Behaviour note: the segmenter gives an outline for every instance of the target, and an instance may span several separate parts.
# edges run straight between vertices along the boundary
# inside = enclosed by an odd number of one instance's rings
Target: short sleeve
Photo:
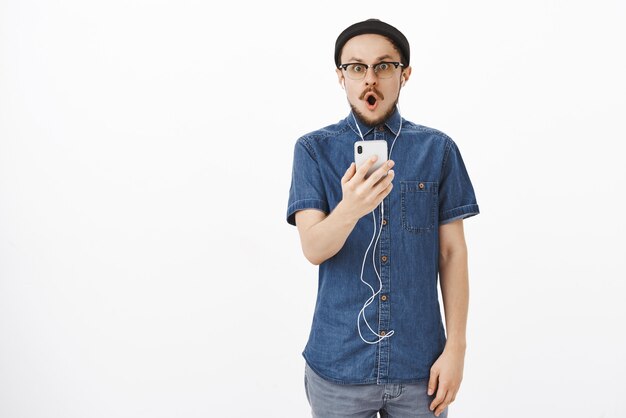
[[[288,201],[287,218],[287,222],[292,225],[296,225],[295,220],[295,213],[300,210],[307,209],[317,209],[327,213],[329,212],[329,207],[318,163],[316,159],[314,150],[306,139],[306,137],[302,137],[295,144],[292,172],[292,177]]]
[[[439,185],[439,224],[443,224],[451,222],[458,219],[462,219],[479,214],[479,209],[472,184],[459,150],[455,142],[448,138]]]

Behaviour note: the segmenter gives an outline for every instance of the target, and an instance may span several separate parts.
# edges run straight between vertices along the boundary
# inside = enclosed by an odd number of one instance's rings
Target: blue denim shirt
[[[457,145],[443,132],[404,120],[397,111],[382,126],[370,127],[358,122],[365,140],[385,139],[389,150],[402,122],[402,127],[389,158],[395,161],[394,188],[384,200],[384,222],[380,221],[380,207],[375,210],[377,229],[383,224],[378,244],[373,250],[383,288],[365,312],[368,323],[379,334],[393,330],[393,335],[375,344],[366,344],[359,335],[356,320],[363,305],[372,294],[372,290],[360,280],[363,258],[374,232],[374,220],[371,214],[361,217],[339,252],[319,266],[318,291],[311,330],[303,355],[310,367],[323,378],[340,384],[357,384],[414,383],[428,378],[431,366],[443,351],[446,340],[438,296],[439,248],[438,225],[478,214],[479,210],[471,182]],[[354,158],[354,142],[361,139],[351,113],[346,119],[301,137],[295,144],[292,178],[288,202],[287,221],[295,226],[295,212],[305,209],[317,209],[329,214],[342,199],[341,179]],[[371,248],[366,261],[363,279],[377,291],[381,287],[373,266]],[[360,318],[362,335],[366,340],[374,341],[378,339]]]

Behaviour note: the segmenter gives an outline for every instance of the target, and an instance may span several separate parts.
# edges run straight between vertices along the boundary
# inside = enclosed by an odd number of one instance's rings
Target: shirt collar
[[[363,123],[357,116],[351,111],[347,118],[347,122],[352,129],[358,134],[359,130],[355,125],[355,119],[358,126],[363,136],[364,137],[374,130],[378,125],[374,126],[370,126]],[[401,115],[396,107],[391,115],[387,119],[383,124],[395,135],[396,135],[400,127],[401,121]]]

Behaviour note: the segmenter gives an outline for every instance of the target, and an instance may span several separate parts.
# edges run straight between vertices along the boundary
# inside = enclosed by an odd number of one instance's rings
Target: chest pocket
[[[409,231],[416,233],[425,232],[431,230],[434,226],[436,205],[438,197],[438,182],[414,181],[401,181],[401,211],[403,228]]]

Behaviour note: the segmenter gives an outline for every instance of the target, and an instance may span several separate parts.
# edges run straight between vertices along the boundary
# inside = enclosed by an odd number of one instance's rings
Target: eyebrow
[[[376,62],[380,62],[386,59],[392,59],[394,58],[390,55],[386,54],[376,58]],[[347,61],[350,62],[356,62],[361,63],[365,62],[362,59],[354,57],[351,58]]]

